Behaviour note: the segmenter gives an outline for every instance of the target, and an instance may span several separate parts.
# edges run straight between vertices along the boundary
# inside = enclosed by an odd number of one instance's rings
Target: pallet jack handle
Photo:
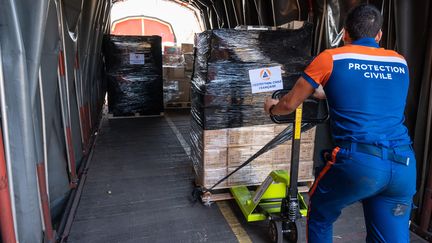
[[[276,123],[293,123],[293,129],[290,172],[290,182],[287,188],[286,198],[282,199],[281,212],[281,216],[288,219],[293,223],[299,216],[298,186],[298,177],[300,158],[300,149],[301,131],[302,123],[315,123],[315,124],[323,122],[328,119],[328,105],[326,100],[320,100],[310,97],[297,107],[293,114],[280,116],[271,116],[272,121]],[[272,96],[273,99],[280,99],[291,90],[279,90],[274,92]],[[310,113],[306,113],[306,118],[303,113],[304,108]]]
[[[293,125],[292,148],[291,156],[290,175],[290,181],[289,186],[287,189],[287,198],[284,200],[283,207],[280,212],[292,222],[294,222],[299,216],[298,186],[298,177],[300,158],[301,127],[302,119],[303,104],[300,104],[300,106],[296,108],[295,115],[295,121]]]

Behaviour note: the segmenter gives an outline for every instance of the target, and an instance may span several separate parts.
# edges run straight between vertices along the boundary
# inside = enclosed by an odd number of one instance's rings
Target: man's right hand
[[[270,98],[271,97],[268,97],[265,102],[264,107],[264,109],[267,114],[270,114],[270,110],[269,112],[270,108],[274,105],[277,105],[279,102],[279,100]]]

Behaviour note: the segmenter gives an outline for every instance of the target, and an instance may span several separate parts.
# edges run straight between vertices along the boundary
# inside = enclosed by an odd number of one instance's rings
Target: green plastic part
[[[231,188],[230,190],[247,221],[249,222],[266,220],[270,214],[275,214],[280,213],[281,207],[281,200],[286,197],[287,189],[289,186],[289,176],[286,170],[276,170],[271,172],[264,182],[259,186],[255,192],[250,190],[245,186],[236,186]],[[307,216],[307,206],[302,195],[299,192],[298,197],[301,216]]]

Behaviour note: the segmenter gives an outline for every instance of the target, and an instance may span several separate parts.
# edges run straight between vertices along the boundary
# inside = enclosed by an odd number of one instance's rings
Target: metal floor
[[[171,111],[164,117],[116,119],[104,120],[96,144],[92,160],[90,161],[88,175],[68,241],[72,243],[151,242],[268,242],[267,223],[263,222],[253,223],[246,223],[240,211],[232,201],[213,204],[210,208],[197,203],[193,204],[190,200],[190,195],[193,188],[193,171],[191,162],[187,155],[189,134],[189,115],[187,111]],[[334,242],[364,242],[365,230],[361,205],[356,204],[344,210],[334,229]],[[412,242],[425,242],[412,234]]]

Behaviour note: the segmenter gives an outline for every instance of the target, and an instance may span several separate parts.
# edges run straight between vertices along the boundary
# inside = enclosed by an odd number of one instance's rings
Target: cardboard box
[[[188,53],[192,53],[194,52],[194,48],[193,44],[186,43],[182,43],[181,46],[181,51],[183,54]]]
[[[229,128],[228,135],[228,146],[239,146],[252,145],[253,143],[253,132],[252,127],[241,127],[239,128]]]
[[[251,185],[251,169],[250,165],[249,165],[242,168],[231,176],[231,177],[228,178],[227,186],[247,185]],[[235,170],[238,167],[228,167],[228,174]]]
[[[289,164],[291,160],[291,145],[287,145],[283,144],[284,145],[280,145],[273,149],[273,159],[272,161],[273,165],[280,165]]]
[[[292,129],[292,124],[275,124],[274,127],[274,137],[276,137],[278,135],[288,127],[291,129]],[[285,145],[291,145],[292,143],[292,139],[290,139],[283,144]]]
[[[313,172],[313,165],[314,165],[313,161],[300,161],[299,166],[299,177],[298,175],[299,180],[305,181],[306,180],[312,180],[314,179]],[[285,165],[274,165],[272,169],[273,170],[284,170],[288,171],[288,175],[290,173],[290,169],[291,165],[289,164]]]
[[[299,180],[305,181],[306,180],[313,180],[314,178],[313,170],[314,168],[314,162],[312,161],[300,161],[299,166],[299,172],[298,176]],[[290,164],[286,164],[282,165],[283,164],[279,165],[274,165],[272,169],[273,170],[286,170],[288,173],[289,175],[290,171]]]
[[[217,186],[216,189],[242,185],[246,186],[253,185],[259,185],[265,180],[272,170],[287,170],[288,174],[290,173],[290,167],[287,165],[282,165],[270,167],[265,166],[261,167],[253,167],[249,165],[239,170],[226,180]],[[202,172],[198,177],[197,184],[208,188],[213,185],[218,181],[236,169],[236,167],[227,167],[229,168],[213,169],[208,169]],[[314,179],[313,172],[313,161],[302,161],[299,165],[299,181],[310,181]]]
[[[290,163],[286,163],[288,164],[282,164],[274,165],[272,166],[272,170],[284,170],[288,171],[289,174],[290,170]]]
[[[164,66],[163,69],[163,74],[164,79],[168,80],[179,79],[185,79],[185,70],[183,66]]]
[[[259,146],[244,146],[242,147],[229,147],[228,150],[228,166],[231,167],[238,167],[263,147]],[[267,165],[271,166],[273,157],[273,152],[274,151],[270,150],[256,158],[252,163],[250,164],[255,166],[260,165]]]
[[[178,79],[164,79],[164,99],[165,103],[182,102],[190,102],[190,91],[191,87],[190,80],[177,78]]]
[[[316,127],[315,127],[311,128],[311,129],[307,131],[302,133],[301,136],[301,141],[304,142],[314,142],[315,140],[316,131]]]
[[[313,160],[314,150],[314,143],[301,143],[300,148],[300,161],[311,161]]]
[[[273,149],[273,164],[277,165],[280,164],[290,163],[291,159],[292,144],[288,145],[283,144]],[[300,148],[300,161],[311,161],[313,160],[314,152],[314,143],[301,143]]]
[[[250,183],[254,185],[260,185],[267,177],[271,172],[273,170],[272,166],[256,166],[252,165],[252,168],[250,176]]]
[[[225,148],[215,148],[213,149],[204,149],[203,154],[203,158],[204,168],[205,170],[214,169],[226,169],[227,165],[227,149]]]
[[[164,102],[166,103],[175,102],[179,100],[180,99],[179,90],[179,82],[176,80],[168,80],[164,79],[163,82]]]
[[[163,58],[163,65],[166,65],[179,66],[183,65],[184,61],[183,55],[179,54],[164,54],[162,58]]]
[[[304,132],[302,132],[301,135],[301,142],[313,142],[315,141],[316,127],[314,127]],[[276,124],[274,128],[274,134],[275,136],[282,132],[285,128],[289,127],[293,127],[292,126],[291,124]]]
[[[185,68],[185,75],[186,79],[187,79],[191,80],[192,78],[192,71],[190,70],[186,70]]]
[[[203,173],[200,177],[203,185],[210,186],[238,167],[264,146],[264,145],[274,137],[278,129],[283,130],[287,125],[273,125],[268,125],[212,130],[202,130],[203,147],[201,160]],[[224,188],[239,185],[260,185],[272,170],[283,169],[289,172],[290,168],[291,154],[291,143],[287,142],[263,154],[246,166],[237,172],[225,182],[216,188]],[[313,164],[314,142],[306,142],[315,136],[315,129],[302,134],[306,141],[301,141],[300,149],[299,180],[313,180]]]
[[[225,148],[227,147],[228,129],[219,129],[217,130],[204,130],[203,140],[204,148]]]
[[[175,46],[164,46],[164,54],[173,55],[180,55],[181,53],[182,48]]]
[[[191,84],[189,79],[179,79],[179,102],[190,102],[190,96],[191,88]]]
[[[274,138],[274,125],[263,125],[261,126],[254,126],[253,129],[253,137],[252,144],[255,145],[265,145]]]
[[[227,169],[225,168],[223,169],[216,169],[206,170],[198,176],[197,184],[204,187],[208,188],[212,186],[218,181],[222,178],[227,175]],[[228,180],[226,180],[222,182],[214,189],[222,188],[226,188],[228,183]]]
[[[311,180],[314,178],[313,173],[314,164],[313,161],[301,161],[299,165],[299,177],[298,175],[299,180]]]
[[[239,146],[254,145],[259,145],[263,146],[267,144],[271,140],[274,138],[274,125],[264,125],[262,126],[255,126],[235,128],[229,128],[228,139],[228,146],[233,147]]]
[[[193,54],[184,54],[183,56],[184,60],[185,64],[184,62],[185,68],[186,70],[191,71],[193,68],[194,62],[194,58]]]
[[[268,165],[265,164],[257,165],[252,162],[252,163],[244,167],[238,171],[216,188],[223,188],[232,186],[243,185],[260,185],[265,178],[269,175],[271,171],[276,170],[285,170],[290,174],[290,164]],[[239,166],[230,166],[223,168],[217,167],[216,164],[213,168],[208,166],[204,170],[199,176],[200,180],[200,185],[211,186],[229,173],[235,170]],[[299,180],[304,181],[309,181],[314,179],[313,173],[314,165],[313,161],[300,161],[299,168]],[[217,151],[216,154],[212,154],[212,156],[218,156]],[[215,153],[213,151],[209,153]]]
[[[304,25],[304,21],[299,21],[296,20],[292,21],[288,23],[278,26],[278,28],[289,29],[293,29],[293,30],[302,28]]]

